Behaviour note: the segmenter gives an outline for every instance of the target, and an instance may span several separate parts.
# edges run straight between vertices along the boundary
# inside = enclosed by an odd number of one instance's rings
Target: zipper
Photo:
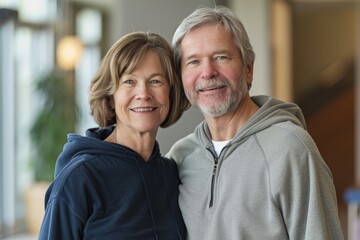
[[[217,169],[219,165],[219,159],[225,148],[227,148],[229,144],[225,144],[227,145],[222,149],[218,157],[211,148],[207,148],[208,151],[210,152],[214,159],[214,164],[212,173],[211,184],[211,188],[209,208],[213,207],[214,201],[215,184],[215,180],[217,172]]]
[[[218,164],[218,158],[216,157],[214,157],[214,165],[212,174],[211,185],[211,189],[210,202],[209,207],[210,209],[213,205],[214,195],[215,182],[215,178],[217,170]]]

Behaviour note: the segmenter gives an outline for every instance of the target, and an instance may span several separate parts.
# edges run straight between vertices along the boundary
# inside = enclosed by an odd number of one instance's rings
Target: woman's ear
[[[111,111],[115,111],[115,104],[113,96],[110,96],[108,99],[108,103],[110,107]]]

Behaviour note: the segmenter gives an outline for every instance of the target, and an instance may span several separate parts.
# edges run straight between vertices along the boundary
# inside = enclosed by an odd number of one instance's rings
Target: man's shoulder
[[[190,145],[188,144],[191,142],[196,142],[195,135],[194,133],[191,133],[185,136],[186,137],[181,138],[175,142],[173,146],[179,147],[184,146]]]
[[[199,144],[196,139],[194,133],[191,133],[175,142],[166,155],[167,158],[175,160],[177,162],[179,161],[177,160],[184,158],[184,156],[185,156],[194,151],[194,149],[198,147],[200,145]]]

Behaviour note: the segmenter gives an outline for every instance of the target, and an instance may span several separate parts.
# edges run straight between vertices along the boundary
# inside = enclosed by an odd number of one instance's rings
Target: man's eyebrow
[[[231,55],[232,54],[231,51],[230,51],[227,49],[222,49],[214,51],[213,55],[214,53],[214,55],[217,54],[226,54]]]
[[[214,51],[211,55],[216,55],[221,54],[232,55],[231,51],[230,51],[227,49],[222,49]],[[183,58],[186,62],[186,60],[195,59],[193,58],[198,58],[198,55],[200,54],[193,53],[195,54],[191,54],[187,56],[183,55],[185,57]]]
[[[195,58],[199,55],[195,53],[196,54],[191,54],[187,56],[183,55],[184,56],[184,60],[187,60]]]

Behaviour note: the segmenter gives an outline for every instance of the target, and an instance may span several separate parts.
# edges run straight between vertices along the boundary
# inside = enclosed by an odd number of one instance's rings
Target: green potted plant
[[[33,143],[35,156],[32,161],[34,169],[34,179],[36,182],[47,181],[53,181],[55,162],[66,140],[67,133],[74,132],[76,117],[76,107],[73,93],[74,91],[69,81],[61,71],[54,70],[40,78],[36,85],[36,89],[42,98],[43,96],[44,103],[37,115],[30,131],[30,136]]]
[[[67,133],[74,132],[75,125],[77,118],[77,107],[75,101],[73,83],[70,81],[74,80],[64,73],[56,69],[41,77],[36,83],[36,90],[44,102],[36,116],[30,130],[30,136],[33,146],[33,155],[31,161],[31,165],[34,172],[34,184],[31,185],[25,195],[26,214],[28,227],[28,230],[35,235],[39,232],[44,212],[44,198],[45,192],[54,177],[54,173],[56,160],[61,151],[66,141]],[[33,204],[40,204],[34,207]],[[39,216],[35,216],[36,212]]]

